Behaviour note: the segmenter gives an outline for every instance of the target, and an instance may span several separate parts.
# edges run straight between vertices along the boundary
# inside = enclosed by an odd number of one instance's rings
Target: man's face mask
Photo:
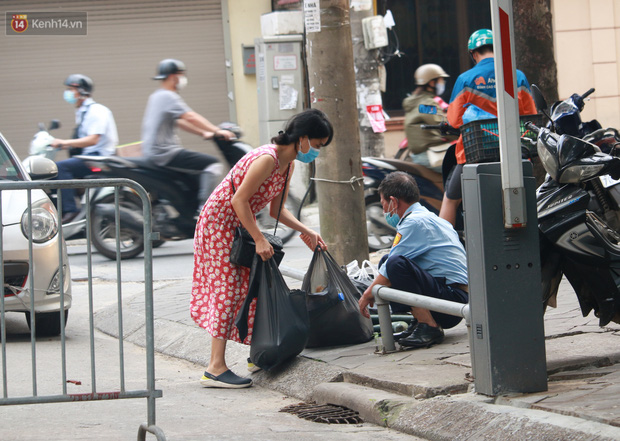
[[[188,80],[186,76],[184,75],[179,75],[178,77],[177,90],[180,90],[186,87],[188,83]]]
[[[388,224],[389,225],[394,228],[396,228],[400,220],[400,218],[396,212],[392,212],[389,208],[391,204],[391,200],[388,206],[388,212],[384,213],[385,219]]]
[[[71,90],[65,90],[64,93],[63,97],[66,102],[70,104],[74,104],[77,102],[77,98],[75,97],[75,93]]]
[[[436,95],[439,96],[441,96],[445,91],[445,82],[443,81],[437,81],[436,85],[435,86]]]

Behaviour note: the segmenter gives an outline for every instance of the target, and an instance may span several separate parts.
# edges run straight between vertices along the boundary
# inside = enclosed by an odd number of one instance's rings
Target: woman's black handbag
[[[250,268],[255,254],[256,254],[255,245],[255,241],[245,228],[238,226],[235,231],[235,235],[230,255],[230,262],[236,265]],[[274,251],[273,257],[277,265],[279,265],[284,255],[282,238],[268,233],[262,233],[273,247]]]
[[[240,225],[235,229],[235,237],[234,237],[230,254],[230,262],[236,265],[251,268],[256,249],[255,241],[245,228]],[[281,238],[275,235],[279,222],[279,218],[285,197],[282,197],[274,230],[274,234],[262,233],[272,246],[274,250],[273,258],[278,266],[284,257],[283,247],[283,242]],[[282,194],[285,193],[289,175],[290,165],[285,178],[285,182]],[[231,184],[234,194],[235,190],[231,175]]]

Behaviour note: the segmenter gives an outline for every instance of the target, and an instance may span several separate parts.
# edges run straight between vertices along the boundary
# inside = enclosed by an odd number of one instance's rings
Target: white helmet
[[[420,86],[428,84],[431,81],[437,78],[442,77],[446,78],[450,76],[438,65],[436,64],[424,64],[416,69],[414,76],[416,85]]]

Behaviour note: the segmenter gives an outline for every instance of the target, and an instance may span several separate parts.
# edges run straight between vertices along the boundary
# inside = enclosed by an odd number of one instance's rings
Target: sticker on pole
[[[306,31],[307,33],[314,32],[320,32],[321,28],[320,9],[319,0],[304,0],[304,18]]]
[[[382,105],[367,105],[366,108],[367,116],[371,125],[373,132],[377,133],[381,133],[386,131],[385,119],[383,113]]]

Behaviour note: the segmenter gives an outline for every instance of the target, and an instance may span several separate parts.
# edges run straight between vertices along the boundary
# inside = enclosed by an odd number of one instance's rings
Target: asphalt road
[[[153,272],[155,280],[170,280],[191,277],[193,265],[193,238],[181,241],[170,241],[157,248],[153,249]],[[68,248],[73,280],[83,280],[87,277],[88,249],[85,240],[78,240],[68,242]],[[91,247],[92,276],[98,279],[117,279],[117,262],[108,259],[97,252],[95,248]],[[144,280],[144,260],[142,254],[136,258],[122,261],[121,268],[121,281],[136,281],[140,282]]]

